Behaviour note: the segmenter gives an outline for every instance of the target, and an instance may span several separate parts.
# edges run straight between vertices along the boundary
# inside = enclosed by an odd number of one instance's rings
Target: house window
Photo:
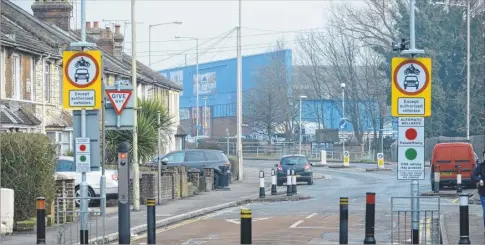
[[[62,107],[63,103],[63,74],[62,67],[59,67],[58,72],[59,78],[58,82],[59,86],[59,94],[58,92],[59,98],[59,103]]]
[[[45,64],[44,77],[44,92],[45,92],[44,96],[45,102],[50,102],[51,94],[51,72],[50,63],[46,62]]]
[[[30,78],[31,84],[30,82],[31,88],[31,99],[32,101],[36,101],[36,86],[35,79],[36,75],[35,68],[35,60],[33,57],[31,60],[30,74]]]
[[[20,99],[21,90],[21,86],[20,61],[20,56],[16,55],[13,55],[13,94],[12,98],[16,99]]]

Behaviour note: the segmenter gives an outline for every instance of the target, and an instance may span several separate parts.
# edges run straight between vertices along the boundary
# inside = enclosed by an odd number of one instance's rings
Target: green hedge
[[[55,195],[55,181],[54,177],[55,169],[55,149],[46,135],[37,133],[0,133],[1,147],[1,187],[13,189],[15,198],[15,205],[14,220],[17,221],[29,220],[36,215],[36,198],[43,195],[49,202],[53,200]]]

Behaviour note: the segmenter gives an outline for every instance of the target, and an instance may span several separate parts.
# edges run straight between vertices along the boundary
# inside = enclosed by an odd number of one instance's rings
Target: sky
[[[236,57],[236,49],[237,41],[236,27],[238,23],[238,0],[192,1],[180,0],[176,1],[162,0],[137,0],[135,6],[136,38],[136,49],[137,59],[148,65],[149,61],[149,25],[179,21],[183,24],[171,24],[152,27],[151,36],[151,67],[158,70],[187,65],[196,64],[196,41],[192,39],[175,39],[175,36],[199,38],[199,63]],[[292,49],[294,58],[298,52],[296,38],[302,31],[310,29],[321,30],[325,27],[326,14],[332,3],[340,3],[348,0],[278,1],[242,0],[242,55],[262,53],[274,48],[276,41],[283,40],[286,48]],[[121,24],[121,32],[125,33],[124,51],[130,55],[132,51],[131,26],[131,0],[87,0],[86,5],[86,21],[99,21],[100,28],[116,23]],[[74,16],[70,23],[72,27],[81,28],[80,0],[70,0],[74,5]],[[34,0],[10,0],[32,14],[31,5]],[[355,0],[351,2],[362,2]]]

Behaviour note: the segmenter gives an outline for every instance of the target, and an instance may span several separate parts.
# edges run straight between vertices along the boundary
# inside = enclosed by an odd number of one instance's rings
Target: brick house
[[[72,150],[72,119],[71,112],[62,109],[62,52],[67,49],[74,50],[69,44],[80,40],[80,30],[73,30],[69,28],[73,8],[71,2],[64,0],[37,0],[32,4],[33,15],[24,10],[7,0],[1,0],[1,35],[0,64],[1,78],[0,95],[2,110],[0,121],[0,131],[44,132],[58,145],[61,153]],[[126,80],[131,81],[131,56],[122,52],[124,38],[120,31],[120,25],[114,26],[114,33],[110,27],[100,28],[96,20],[91,28],[91,23],[86,23],[88,40],[95,43],[103,52],[103,83],[110,85],[114,84],[116,80]],[[172,132],[168,132],[171,140],[164,147],[165,151],[177,150],[182,143],[176,141],[175,136],[179,122],[178,118],[179,94],[183,89],[180,85],[170,81],[157,72],[138,62],[137,71],[138,97],[152,97],[162,99],[175,120]]]

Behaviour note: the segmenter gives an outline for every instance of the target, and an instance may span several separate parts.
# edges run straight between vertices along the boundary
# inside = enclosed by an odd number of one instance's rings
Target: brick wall
[[[180,178],[180,197],[182,198],[187,197],[189,193],[188,184],[188,179],[187,168],[186,166],[182,166],[178,168],[178,170]]]
[[[212,191],[214,188],[214,170],[211,168],[204,168],[203,177],[203,178],[205,181],[204,187],[206,192]]]
[[[57,216],[59,216],[59,222],[60,224],[74,221],[76,214],[73,212],[76,208],[74,199],[66,199],[75,197],[75,179],[71,177],[62,175],[56,175],[56,197],[67,198],[65,199],[59,199],[59,201],[53,200],[50,202],[52,205],[51,214],[48,219],[48,224],[55,224],[57,221]]]

